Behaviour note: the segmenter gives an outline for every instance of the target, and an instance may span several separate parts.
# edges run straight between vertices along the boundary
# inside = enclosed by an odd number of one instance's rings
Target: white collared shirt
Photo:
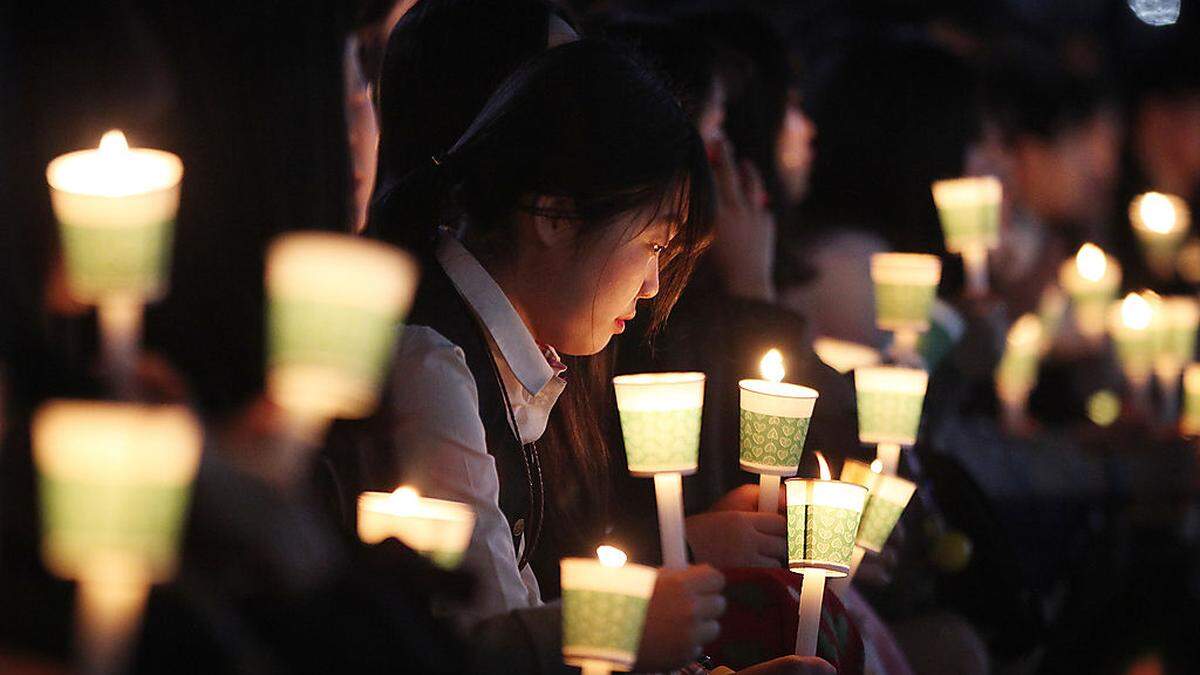
[[[397,352],[396,379],[392,384],[396,410],[393,440],[412,480],[426,496],[465,502],[476,511],[476,528],[462,567],[478,576],[475,602],[461,619],[467,624],[515,609],[542,604],[537,581],[529,565],[518,571],[511,526],[499,507],[499,481],[493,457],[488,454],[475,381],[461,349],[432,328],[421,326],[406,327]],[[535,442],[544,433],[550,412],[566,384],[549,359],[559,362],[552,349],[545,355],[500,287],[459,241],[446,235],[440,242],[436,258],[482,327],[513,410],[518,435],[523,443]]]

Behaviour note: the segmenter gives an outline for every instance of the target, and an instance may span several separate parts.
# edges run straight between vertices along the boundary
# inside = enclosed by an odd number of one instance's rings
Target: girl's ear
[[[532,230],[538,243],[547,248],[554,249],[573,243],[578,231],[578,224],[572,215],[574,211],[573,200],[567,197],[539,196],[534,202]]]

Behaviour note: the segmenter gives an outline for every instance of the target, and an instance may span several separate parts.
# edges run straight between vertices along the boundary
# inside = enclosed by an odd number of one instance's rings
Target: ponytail
[[[433,254],[433,247],[439,228],[451,220],[448,208],[451,202],[450,195],[456,183],[450,160],[435,157],[398,179],[390,180],[377,187],[369,209],[366,230],[367,235],[410,250],[426,259]]]

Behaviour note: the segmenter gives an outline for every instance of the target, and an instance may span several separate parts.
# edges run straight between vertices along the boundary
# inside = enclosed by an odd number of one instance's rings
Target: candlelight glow
[[[785,372],[782,355],[778,349],[771,348],[764,356],[760,362],[760,370],[762,378],[769,381],[777,383],[782,382]]]
[[[411,514],[416,512],[420,501],[420,497],[418,491],[411,487],[407,486],[400,486],[391,495],[390,500],[397,514]]]
[[[883,462],[877,458],[871,462],[870,467],[871,471],[876,474],[880,474],[883,469]]]
[[[1097,282],[1103,278],[1107,269],[1108,263],[1106,254],[1097,246],[1089,242],[1082,245],[1075,257],[1076,266],[1080,277],[1092,282]]]
[[[129,148],[126,138],[122,131],[113,129],[107,132],[102,137],[99,146],[99,151],[101,155],[107,158],[114,158],[128,152]]]
[[[1125,326],[1134,330],[1144,330],[1149,327],[1153,317],[1153,310],[1149,302],[1143,297],[1136,293],[1129,293],[1122,302],[1121,309],[1121,319]]]
[[[821,480],[831,480],[831,473],[828,464],[821,452],[817,451],[815,454],[818,461]]]
[[[1171,201],[1166,195],[1156,192],[1148,192],[1139,197],[1138,211],[1145,228],[1160,234],[1170,233],[1177,226],[1177,216],[1175,208]]]
[[[1021,316],[1013,325],[1009,331],[1007,338],[1008,345],[1012,348],[1033,348],[1041,344],[1042,334],[1042,323],[1036,314],[1028,313]]]
[[[602,545],[597,548],[597,556],[601,565],[611,568],[618,568],[624,566],[627,560],[627,555],[621,550],[609,545]]]

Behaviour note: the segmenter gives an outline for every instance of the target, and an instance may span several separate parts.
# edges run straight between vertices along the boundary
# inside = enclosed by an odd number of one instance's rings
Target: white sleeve
[[[466,625],[512,610],[540,604],[536,580],[529,569],[518,571],[510,525],[499,507],[499,481],[493,457],[488,453],[475,382],[461,349],[427,326],[407,326],[397,354],[396,378],[392,385],[395,404],[392,440],[408,478],[426,496],[463,502],[474,508],[477,523],[462,568],[478,577],[475,600],[458,618]]]

